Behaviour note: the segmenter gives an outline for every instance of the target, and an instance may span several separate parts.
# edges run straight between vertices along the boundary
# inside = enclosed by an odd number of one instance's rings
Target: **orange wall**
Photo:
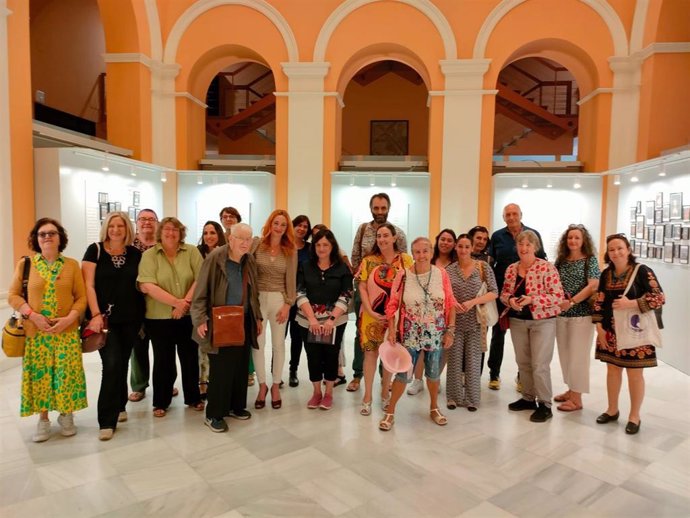
[[[39,90],[45,92],[47,106],[93,121],[98,122],[99,106],[98,76],[105,71],[105,64],[102,56],[105,51],[105,39],[98,6],[96,0],[32,0],[30,27],[32,92]]]
[[[428,143],[429,110],[426,105],[428,93],[425,85],[417,85],[393,73],[389,73],[364,87],[354,81],[350,82],[345,92],[344,98],[342,144],[342,153],[348,155],[370,155],[370,120],[408,120],[408,155],[427,155]]]
[[[221,134],[218,139],[219,154],[242,154],[275,155],[275,144],[253,132],[237,140],[231,139]]]

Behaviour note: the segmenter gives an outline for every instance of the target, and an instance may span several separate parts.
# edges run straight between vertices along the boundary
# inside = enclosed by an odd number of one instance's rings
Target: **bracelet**
[[[98,316],[101,316],[101,313],[100,312],[98,313],[93,314],[91,318],[93,319],[94,318]]]
[[[29,319],[30,317],[34,312],[31,308],[29,308],[28,313],[22,315],[23,318],[25,319]]]

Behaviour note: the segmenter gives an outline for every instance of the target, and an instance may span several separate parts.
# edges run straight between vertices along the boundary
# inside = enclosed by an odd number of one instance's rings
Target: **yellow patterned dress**
[[[38,331],[34,337],[27,337],[22,369],[21,416],[27,416],[44,411],[56,410],[62,413],[73,412],[87,407],[86,386],[79,333],[78,329],[55,334]],[[33,264],[40,276],[46,282],[41,313],[49,319],[56,317],[58,304],[55,285],[64,264],[64,259],[61,255],[51,266],[39,253],[32,257]]]

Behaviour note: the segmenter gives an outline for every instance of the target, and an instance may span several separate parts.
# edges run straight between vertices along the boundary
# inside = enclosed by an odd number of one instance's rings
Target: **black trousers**
[[[125,410],[128,399],[127,377],[129,358],[135,338],[141,326],[141,322],[132,322],[128,323],[109,323],[106,345],[98,351],[102,361],[102,375],[97,407],[98,420],[100,428],[116,428],[119,413]]]
[[[175,358],[175,350],[180,362],[184,403],[188,405],[195,405],[201,401],[199,389],[198,345],[191,338],[193,328],[191,318],[187,316],[180,319],[146,320],[145,325],[150,336],[154,355],[153,378],[153,408],[167,409],[170,405],[172,398],[172,392],[177,373]]]
[[[492,336],[489,349],[489,355],[487,365],[489,369],[490,379],[498,379],[500,376],[500,372],[504,353],[505,331],[501,330],[499,322],[492,327]],[[501,314],[505,307],[497,298],[496,302],[499,316]]]
[[[290,309],[288,321],[288,326],[286,326],[286,336],[289,331],[291,345],[289,367],[290,372],[296,372],[298,369],[303,346],[303,340],[301,330],[301,326],[296,322],[297,306],[293,305]]]
[[[327,381],[335,381],[338,374],[338,368],[339,352],[347,323],[339,325],[335,329],[335,344],[318,344],[307,342],[308,329],[300,327],[307,355],[310,382],[320,382],[324,379]]]
[[[251,347],[247,343],[243,346],[222,347],[217,354],[208,354],[209,360],[209,382],[207,396],[206,417],[221,419],[232,411],[238,411],[246,409],[247,403],[247,392],[248,370]]]

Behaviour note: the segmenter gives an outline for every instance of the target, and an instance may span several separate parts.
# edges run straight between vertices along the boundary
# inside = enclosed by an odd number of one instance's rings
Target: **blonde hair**
[[[99,239],[101,242],[105,242],[109,241],[108,234],[108,229],[109,225],[114,218],[119,217],[124,222],[125,228],[125,234],[124,245],[127,246],[131,245],[134,239],[134,228],[132,223],[127,214],[121,211],[115,211],[107,214],[103,222],[100,230]]]

